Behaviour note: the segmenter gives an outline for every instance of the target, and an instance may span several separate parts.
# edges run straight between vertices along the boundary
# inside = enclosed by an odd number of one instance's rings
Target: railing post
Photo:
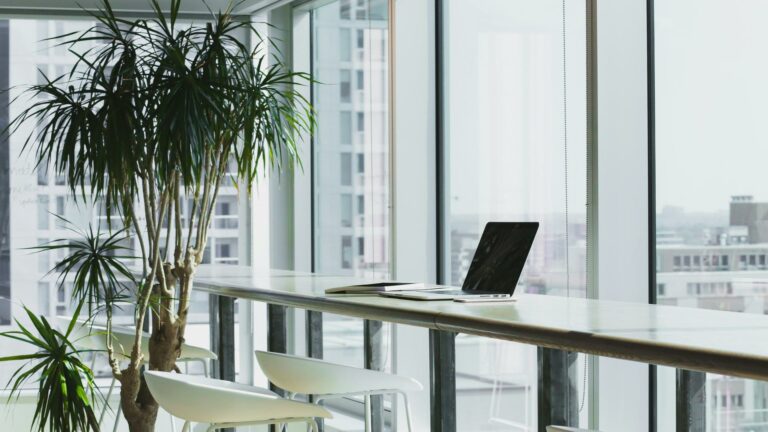
[[[213,377],[220,379],[231,381],[235,381],[236,372],[235,367],[235,299],[231,297],[225,297],[212,294],[209,297],[209,325],[211,350],[217,354],[218,359],[211,362],[210,372]],[[222,429],[223,432],[234,432],[233,428]]]
[[[676,432],[702,432],[706,431],[706,373],[677,369],[676,374]]]
[[[219,378],[228,381],[235,381],[236,374],[235,367],[235,299],[231,297],[222,297],[218,298],[219,323],[218,340]]]
[[[383,323],[380,321],[364,320],[364,356],[365,368],[380,371],[384,369],[383,346]],[[371,426],[373,431],[384,431],[384,407],[382,395],[370,396],[371,404]]]
[[[267,350],[271,352],[282,353],[287,353],[287,307],[279,305],[269,304],[267,306]],[[282,396],[285,396],[284,392],[275,386],[270,382],[269,386],[271,390]],[[269,425],[270,432],[274,432],[278,430],[275,425]]]
[[[307,310],[305,315],[306,331],[306,348],[308,358],[323,359],[323,314],[320,312]],[[324,420],[321,418],[318,419],[319,432],[324,432]],[[309,401],[314,403],[314,397],[310,396]]]
[[[538,431],[545,432],[547,426],[551,425],[577,427],[579,422],[579,394],[577,390],[576,375],[577,353],[539,347],[537,352],[538,364]]]
[[[430,390],[431,432],[456,432],[456,393],[455,370],[455,333],[435,330],[429,330],[430,346]]]

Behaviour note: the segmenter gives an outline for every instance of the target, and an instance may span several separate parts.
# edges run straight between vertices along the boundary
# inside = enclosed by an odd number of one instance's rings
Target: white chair
[[[320,406],[281,398],[269,390],[220,380],[174,373],[154,371],[145,371],[144,376],[151,394],[162,408],[174,416],[185,420],[182,432],[190,432],[191,422],[211,424],[206,431],[210,432],[220,428],[272,424],[280,425],[297,422],[306,423],[312,432],[318,432],[318,427],[315,418],[331,418],[330,412]]]
[[[75,346],[79,350],[93,350],[94,354],[91,364],[91,370],[94,366],[97,352],[103,352],[107,351],[106,327],[102,325],[92,324],[82,320],[78,320],[78,326],[74,329],[71,337]],[[118,361],[125,361],[129,359],[135,336],[134,330],[128,327],[118,326],[112,326],[112,342],[114,355]],[[208,378],[209,370],[209,361],[217,359],[217,355],[209,349],[184,343],[181,348],[181,353],[177,362],[186,364],[198,362],[202,364],[204,375]],[[99,417],[99,424],[102,423],[107,411],[109,399],[113,392],[117,380],[113,377],[106,396],[103,409]],[[149,333],[143,332],[141,341],[143,358],[145,362],[149,360]],[[72,317],[58,316],[55,324],[61,329],[67,329]],[[118,404],[113,430],[117,430],[122,411],[122,407]],[[175,426],[171,418],[171,428],[175,431]]]
[[[335,364],[315,359],[262,351],[256,351],[256,356],[261,369],[273,384],[289,393],[286,397],[293,398],[296,394],[313,395],[316,403],[322,400],[352,396],[363,396],[365,401],[365,431],[371,431],[371,406],[370,395],[398,394],[403,397],[409,431],[414,432],[407,392],[423,390],[422,385],[413,378],[360,368]]]

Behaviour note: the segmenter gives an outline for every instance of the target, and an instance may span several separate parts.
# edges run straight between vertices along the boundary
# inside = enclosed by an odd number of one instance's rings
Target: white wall
[[[648,303],[648,218],[647,99],[646,0],[613,0],[597,3],[597,75],[598,79],[597,114],[598,118],[597,141],[598,156],[597,181],[598,218],[599,222],[597,248],[598,270],[598,295],[600,299]],[[609,431],[618,430],[630,432],[648,431],[648,365],[605,358],[599,358],[598,391],[599,429]]]
[[[435,170],[435,75],[434,0],[394,0],[395,13],[391,23],[394,27],[394,84],[395,126],[393,159],[393,229],[394,275],[396,279],[434,282],[436,278],[436,253]],[[415,431],[429,430],[429,352],[428,333],[427,329],[396,325],[395,372],[414,377],[425,385],[425,391],[412,396]],[[399,430],[406,430],[403,415],[398,415]]]

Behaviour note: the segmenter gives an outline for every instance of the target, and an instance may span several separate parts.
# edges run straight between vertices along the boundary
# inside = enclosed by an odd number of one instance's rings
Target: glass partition
[[[768,61],[764,53],[768,43],[768,4],[758,1],[729,2],[719,1],[668,0],[655,3],[656,123],[656,293],[659,304],[761,314],[768,313],[768,184],[764,180],[763,162],[768,158],[766,119],[768,115],[768,83],[765,79]],[[708,374],[706,378],[706,431],[765,430],[768,426],[768,384],[758,381]],[[675,419],[674,390],[674,371],[661,368],[659,374],[659,431],[673,427]]]
[[[351,275],[369,278],[385,278],[389,276],[389,237],[390,231],[389,188],[389,87],[388,4],[386,0],[342,0],[323,3],[310,11],[312,77],[318,82],[312,85],[312,101],[317,113],[318,126],[313,139],[313,168],[314,270],[322,274]],[[365,366],[363,320],[323,313],[323,357],[329,361],[360,367]],[[361,427],[362,407],[358,400],[333,404],[343,418],[331,424],[343,431]],[[390,369],[389,336],[382,347],[385,369]],[[347,426],[342,426],[347,415],[353,421]],[[385,331],[388,335],[392,327],[385,323]]]
[[[90,224],[107,229],[103,203],[90,200],[73,200],[64,178],[42,168],[36,168],[34,158],[28,153],[21,152],[24,141],[34,126],[28,123],[9,137],[3,137],[0,149],[0,331],[10,331],[12,319],[24,321],[23,306],[48,317],[72,315],[76,305],[72,304],[71,282],[59,283],[59,274],[48,271],[68,253],[63,249],[55,252],[35,253],[27,249],[54,239],[68,239],[77,237],[58,216],[68,219],[75,228],[84,229]],[[77,60],[76,56],[46,38],[87,29],[94,24],[90,19],[13,19],[0,21],[0,87],[12,89],[2,95],[2,104],[12,101],[8,110],[0,109],[0,128],[34,101],[24,96],[16,99],[26,86],[44,82],[41,73],[52,79],[68,72]],[[243,196],[232,184],[221,187],[211,229],[204,263],[247,264],[243,257],[248,246],[248,224],[237,222],[244,213]],[[191,344],[209,348],[208,294],[193,292],[185,340]],[[29,408],[35,400],[24,393],[18,406],[0,404],[0,416],[12,419],[12,423],[5,425],[4,430],[28,430],[33,413]],[[99,385],[105,393],[111,378],[111,372],[103,355],[98,355],[92,364]],[[114,324],[132,326],[134,321],[133,305],[128,302],[115,311]],[[8,355],[28,352],[28,346],[0,337],[0,353]],[[0,381],[5,383],[18,365],[6,362],[0,364]],[[181,365],[181,370],[194,374],[203,374],[200,362]],[[138,253],[138,244],[131,240],[126,245]],[[189,211],[190,202],[182,204],[184,214]],[[110,402],[115,405],[118,392],[114,392]],[[6,416],[6,408],[20,414]],[[113,218],[113,228],[119,228]],[[114,417],[114,409],[108,416]]]
[[[582,297],[586,295],[586,77],[585,10],[584,1],[450,0],[444,2],[443,18],[444,128],[443,242],[444,282],[461,287],[485,223],[492,221],[539,221],[540,229],[515,292]],[[537,353],[535,347],[463,335],[456,337],[457,429],[462,431],[513,430],[537,430]],[[568,392],[578,399],[578,408],[586,422],[585,389],[580,383],[586,371],[586,357],[579,356]]]

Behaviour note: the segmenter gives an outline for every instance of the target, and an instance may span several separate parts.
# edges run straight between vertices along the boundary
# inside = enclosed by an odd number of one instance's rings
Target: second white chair
[[[371,402],[369,398],[373,395],[398,394],[403,397],[407,422],[409,431],[414,432],[407,392],[423,390],[422,385],[413,378],[377,371],[335,364],[320,360],[262,351],[255,351],[258,363],[270,382],[289,393],[287,397],[292,398],[297,394],[312,395],[316,403],[323,400],[353,396],[363,396],[365,401],[365,430],[371,432]]]

